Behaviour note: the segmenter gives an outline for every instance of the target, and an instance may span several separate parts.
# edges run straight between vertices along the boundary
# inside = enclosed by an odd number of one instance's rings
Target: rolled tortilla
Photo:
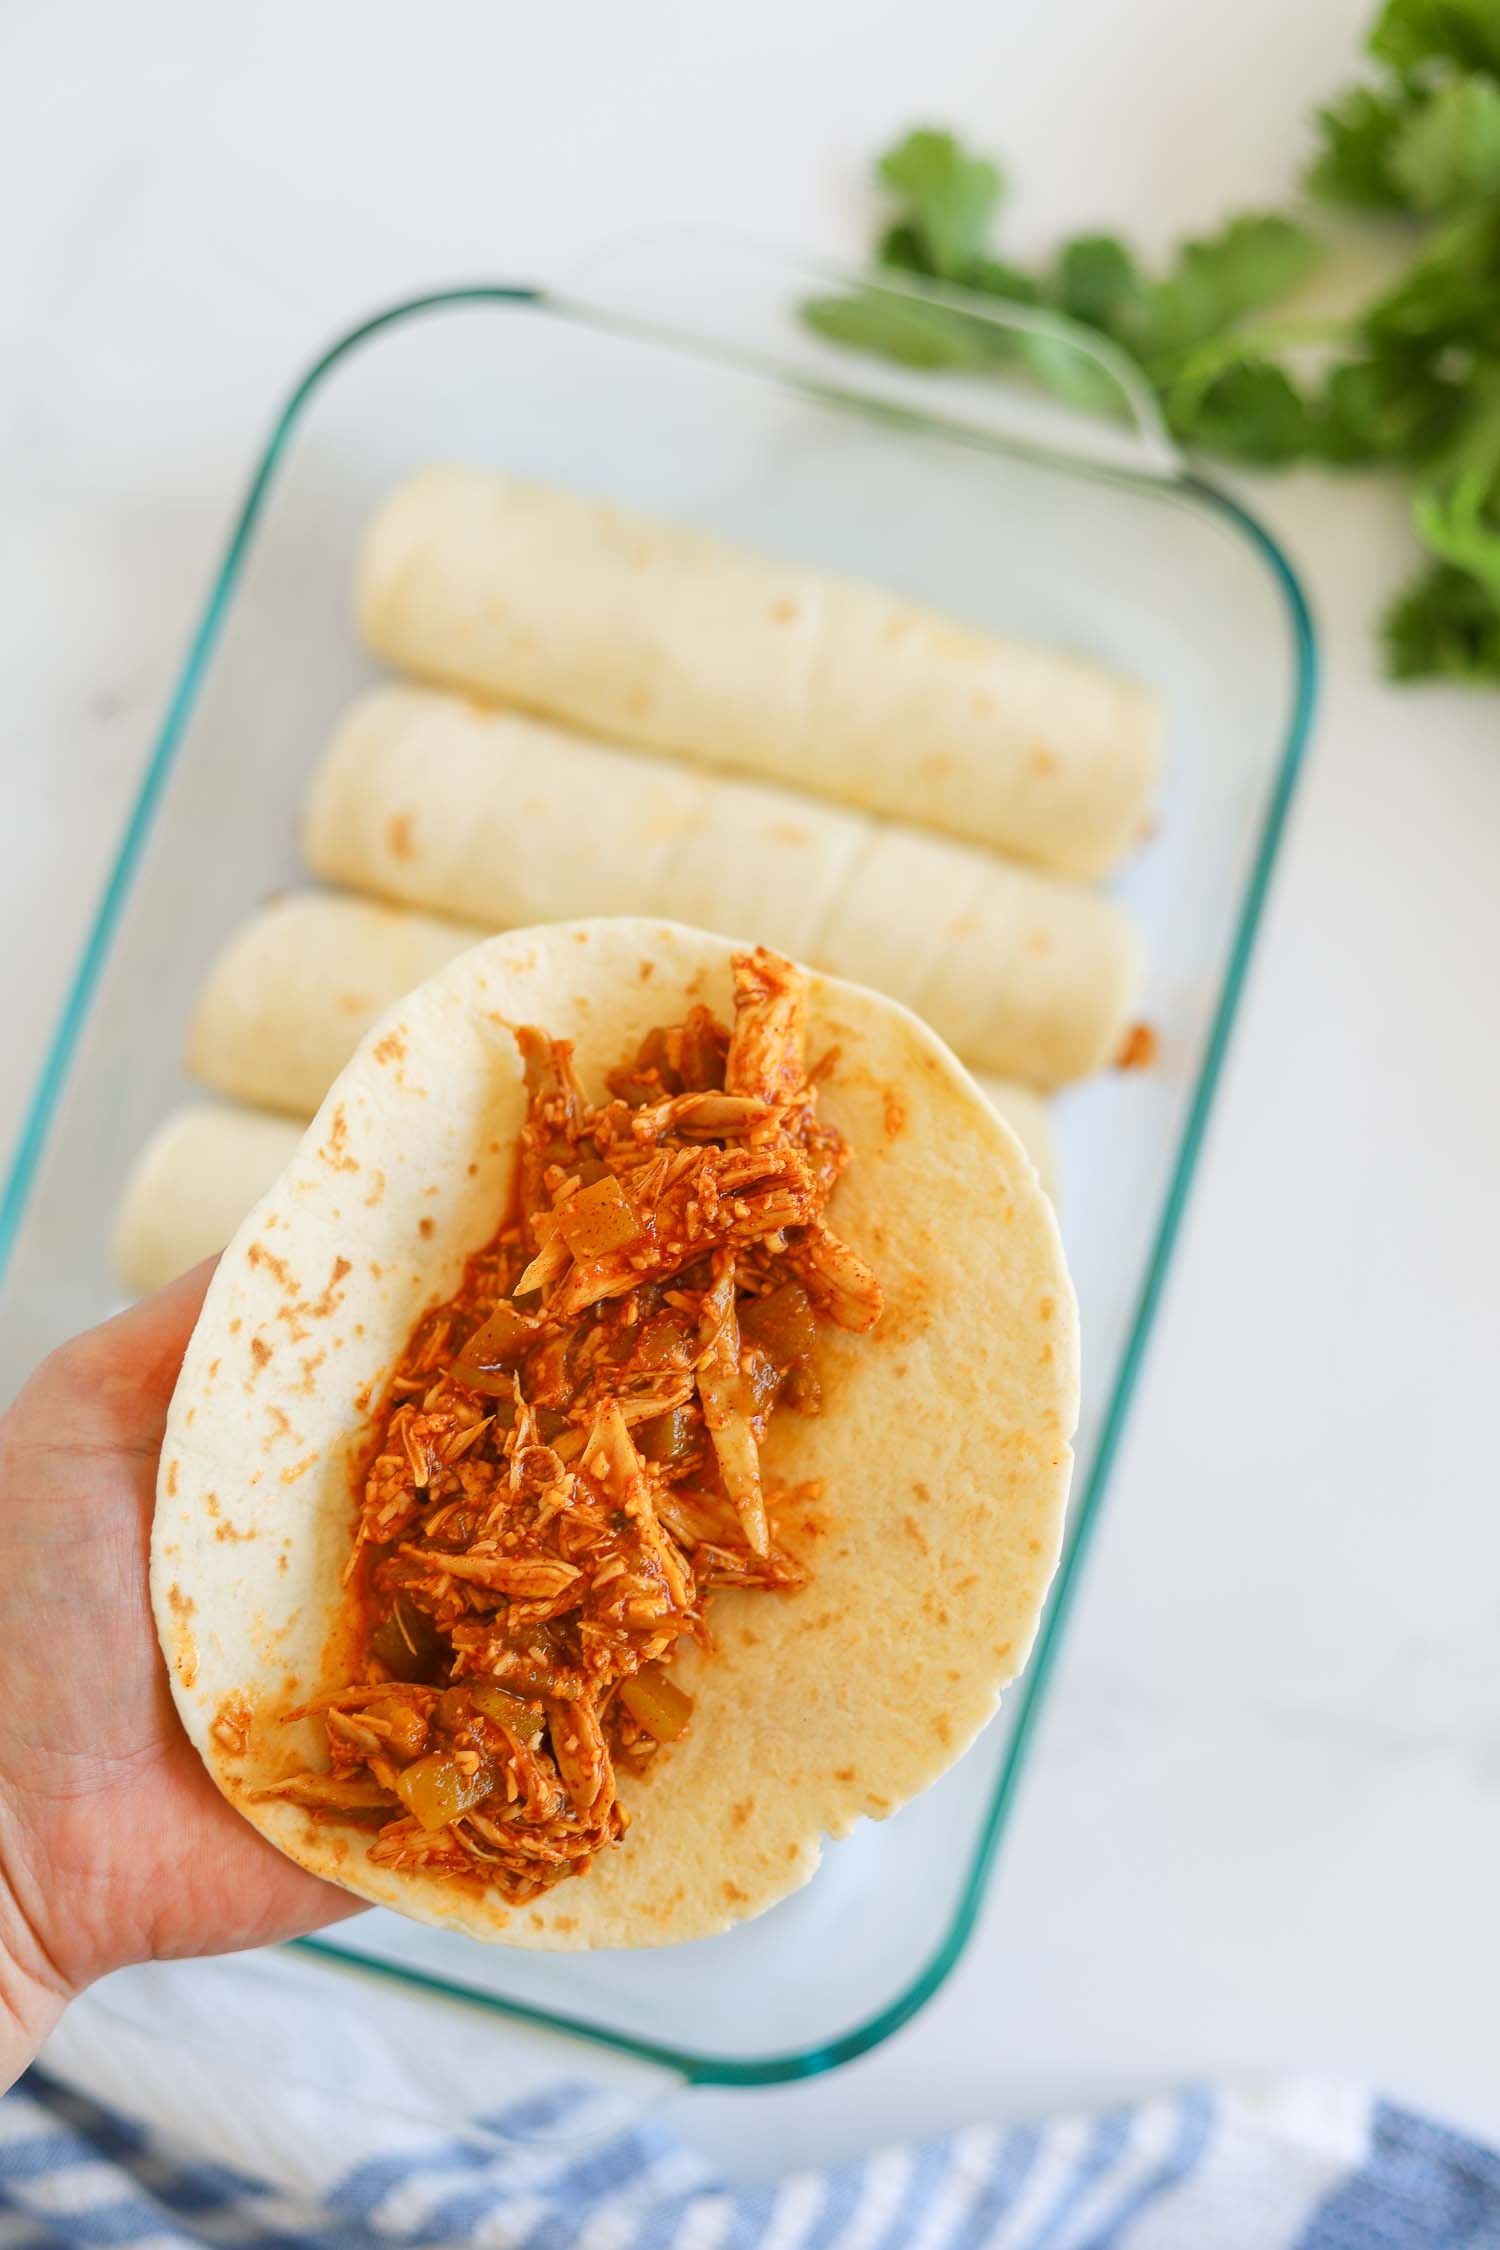
[[[517,713],[489,712],[432,690],[388,685],[361,698],[338,731],[314,778],[305,818],[304,843],[313,871],[335,883],[496,928],[598,912],[659,914],[771,945],[827,971],[881,988],[925,1017],[976,1068],[1048,1090],[1103,1066],[1121,1043],[1139,986],[1142,950],[1134,926],[1114,902],[979,851],[775,790],[598,745]]]
[[[241,926],[210,966],[192,1012],[185,1057],[188,1073],[212,1090],[240,1102],[309,1118],[370,1025],[396,1000],[490,932],[361,899],[300,891],[275,898]]]
[[[285,1118],[216,1104],[195,1104],[174,1110],[157,1128],[137,1158],[123,1193],[114,1236],[114,1260],[123,1287],[133,1295],[146,1295],[225,1247],[251,1206],[289,1161],[299,1142],[302,1127]]]
[[[211,966],[193,1013],[187,1056],[189,1072],[218,1094],[304,1118],[312,1116],[331,1083],[376,1019],[433,971],[492,932],[346,896],[310,892],[282,895],[245,923]],[[1045,1104],[1039,1095],[1010,1081],[980,1077],[980,1087],[1021,1139],[1048,1194],[1055,1194],[1055,1155]],[[247,1193],[242,1210],[262,1191],[269,1173]]]
[[[852,1150],[831,1213],[843,1241],[879,1264],[888,1313],[874,1335],[820,1334],[825,1412],[777,1418],[766,1443],[767,1482],[804,1488],[811,1512],[783,1533],[810,1565],[811,1587],[792,1598],[726,1593],[713,1606],[713,1650],[687,1646],[672,1670],[695,1702],[691,1727],[643,1777],[619,1776],[630,1830],[581,1877],[512,1908],[491,1891],[372,1861],[369,1830],[326,1821],[261,1788],[307,1762],[316,1745],[281,1722],[288,1706],[342,1672],[343,1580],[353,1537],[350,1472],[364,1460],[371,1412],[422,1311],[452,1293],[467,1255],[489,1240],[510,1193],[526,1092],[511,1025],[535,1023],[570,1041],[589,1093],[650,1028],[703,1000],[722,1017],[730,1009],[730,947],[701,933],[641,922],[602,922],[498,937],[444,969],[373,1027],[280,1175],[222,1258],[185,1356],[163,1438],[152,1540],[151,1593],[174,1696],[186,1730],[225,1796],[290,1857],[373,1901],[492,1942],[573,1950],[686,1942],[758,1913],[811,1876],[827,1838],[890,1812],[953,1765],[1025,1661],[1060,1544],[1078,1392],[1077,1311],[1053,1216],[1017,1143],[926,1027],[878,996],[817,976],[809,981],[808,1048],[837,1058],[819,1085],[819,1106]]]
[[[359,577],[359,617],[368,644],[389,663],[433,682],[557,716],[599,733],[712,764],[742,767],[869,810],[914,820],[1077,878],[1105,873],[1139,835],[1160,762],[1160,707],[1149,689],[1082,658],[1028,645],[952,622],[890,592],[752,553],[600,501],[488,471],[439,465],[401,484],[380,509],[367,536]]]

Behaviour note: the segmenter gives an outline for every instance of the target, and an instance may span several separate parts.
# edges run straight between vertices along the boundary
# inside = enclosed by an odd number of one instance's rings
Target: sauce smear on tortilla
[[[685,1637],[707,1643],[706,1610],[716,1588],[793,1590],[807,1572],[776,1539],[777,1493],[763,1481],[759,1451],[774,1409],[818,1410],[814,1350],[820,1318],[860,1332],[880,1319],[879,1281],[823,1220],[849,1152],[821,1119],[805,1059],[805,992],[799,971],[764,949],[736,958],[733,1027],[695,1006],[682,1023],[656,1030],[609,1076],[609,1098],[592,1106],[575,1081],[569,1046],[532,1027],[517,1032],[529,1088],[515,1211],[491,1244],[470,1258],[457,1294],[423,1316],[377,1414],[348,1585],[358,1650],[353,1679],[288,1716],[318,1715],[327,1737],[327,1770],[298,1772],[265,1793],[301,1802],[316,1818],[372,1824],[374,1861],[483,1883],[522,1904],[624,1835],[616,1770],[640,1771],[689,1724],[693,1705],[668,1668]]]

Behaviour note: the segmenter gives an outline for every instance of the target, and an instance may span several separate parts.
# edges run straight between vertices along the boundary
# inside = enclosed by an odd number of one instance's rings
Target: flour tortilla
[[[241,1102],[309,1118],[369,1027],[397,1000],[492,932],[363,899],[295,891],[272,900],[238,928],[211,965],[194,1004],[185,1057],[188,1074],[213,1090]]]
[[[186,1059],[190,1073],[219,1094],[305,1118],[312,1114],[372,1023],[425,977],[492,932],[331,892],[281,895],[243,924],[211,966],[194,1009]],[[984,1075],[980,1087],[1021,1139],[1050,1195],[1056,1191],[1056,1158],[1045,1104],[1039,1095],[1012,1081]],[[230,1225],[211,1247],[217,1248],[281,1167],[285,1152],[251,1179]],[[162,1179],[161,1194],[171,1195],[170,1178]]]
[[[551,714],[587,729],[706,763],[737,767],[979,842],[1075,878],[1097,878],[1138,839],[1161,763],[1161,709],[1149,689],[1083,658],[1033,646],[948,620],[891,592],[750,552],[602,501],[484,470],[440,465],[401,484],[377,513],[360,562],[359,615],[369,645],[393,666],[450,687]]]
[[[1076,1311],[1053,1216],[1019,1145],[946,1051],[912,1016],[871,993],[813,978],[810,1051],[840,1050],[821,1100],[856,1152],[832,1207],[839,1231],[881,1271],[888,1311],[873,1338],[830,1332],[820,1347],[826,1406],[821,1417],[778,1416],[765,1451],[770,1479],[823,1481],[823,1495],[781,1523],[814,1575],[802,1593],[716,1598],[713,1653],[686,1652],[673,1670],[696,1699],[691,1729],[645,1780],[620,1783],[635,1819],[624,1844],[532,1905],[515,1909],[465,1886],[370,1865],[366,1837],[251,1792],[315,1750],[265,1719],[338,1671],[339,1578],[352,1541],[351,1468],[368,1436],[368,1411],[424,1308],[453,1292],[466,1254],[488,1239],[507,1200],[525,1093],[510,1025],[532,1021],[574,1041],[586,1088],[650,1029],[700,999],[731,1014],[730,946],[682,927],[624,920],[514,932],[461,957],[383,1018],[333,1088],[294,1158],[222,1257],[184,1361],[162,1447],[151,1569],[152,1600],[181,1719],[224,1794],[291,1857],[368,1899],[487,1940],[567,1949],[664,1944],[712,1934],[773,1904],[814,1872],[824,1838],[889,1812],[947,1770],[987,1720],[1028,1653],[1059,1546],[1079,1385]]]
[[[795,792],[701,773],[434,691],[387,685],[363,696],[341,724],[316,773],[305,812],[304,843],[312,870],[331,883],[494,928],[594,913],[650,913],[757,940],[832,973],[876,986],[921,1014],[973,1067],[1048,1090],[1102,1068],[1121,1046],[1140,992],[1143,947],[1134,925],[1115,902],[971,847],[819,803]]]
[[[151,1135],[130,1171],[120,1202],[113,1244],[115,1266],[124,1287],[132,1296],[151,1293],[226,1245],[251,1206],[294,1157],[302,1129],[288,1118],[216,1103],[186,1105],[172,1112]]]

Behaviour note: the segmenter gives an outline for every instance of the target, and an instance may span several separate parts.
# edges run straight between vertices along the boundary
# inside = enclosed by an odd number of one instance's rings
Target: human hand
[[[212,1268],[206,1264],[171,1287],[56,1351],[38,1370],[0,1423],[0,2087],[15,2079],[73,1995],[109,1970],[144,1959],[229,1951],[289,1937],[356,1911],[357,1902],[282,1858],[219,1794],[178,1722],[153,1626],[146,1579],[157,1464],[173,1383]]]

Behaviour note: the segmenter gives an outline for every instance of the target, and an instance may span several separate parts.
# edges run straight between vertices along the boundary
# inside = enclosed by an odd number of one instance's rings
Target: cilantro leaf
[[[1343,466],[1384,462],[1419,462],[1431,459],[1449,443],[1469,408],[1467,385],[1443,373],[1440,355],[1395,348],[1344,362],[1332,369],[1324,387],[1319,434],[1323,458]]]
[[[1316,113],[1322,148],[1304,176],[1309,192],[1326,200],[1374,209],[1405,209],[1408,192],[1391,169],[1392,149],[1400,130],[1413,115],[1410,95],[1355,85]]]
[[[1418,78],[1438,64],[1456,65],[1460,70],[1487,70],[1500,76],[1500,17],[1493,0],[1386,0],[1368,40],[1369,53],[1406,79]]]
[[[1063,335],[1032,334],[1016,338],[1017,354],[1041,385],[1064,403],[1095,414],[1121,418],[1128,416],[1130,402],[1115,375],[1086,349]]]
[[[1452,78],[1420,106],[1396,136],[1388,153],[1389,172],[1417,210],[1438,213],[1472,198],[1500,192],[1500,84],[1483,76]]]
[[[1217,235],[1182,245],[1174,271],[1150,293],[1139,322],[1128,325],[1123,334],[1148,360],[1184,352],[1217,336],[1245,314],[1277,301],[1304,279],[1318,259],[1318,246],[1305,229],[1280,215],[1246,215],[1229,221]]]
[[[1286,371],[1262,356],[1246,355],[1229,361],[1202,381],[1166,391],[1164,402],[1169,427],[1180,442],[1193,449],[1252,465],[1281,466],[1305,456],[1316,447],[1315,430],[1310,407]]]
[[[1450,564],[1437,564],[1420,575],[1389,607],[1381,624],[1388,672],[1397,679],[1433,677],[1472,683],[1500,683],[1500,600],[1468,573]]]
[[[1461,569],[1486,584],[1493,599],[1500,603],[1500,382],[1491,377],[1485,402],[1478,406],[1443,459],[1418,489],[1413,501],[1413,518],[1420,537],[1441,561]]]
[[[1447,342],[1494,350],[1497,305],[1496,276],[1500,271],[1500,198],[1460,213],[1437,226],[1400,281],[1364,313],[1363,327],[1367,336],[1378,341]]]
[[[1147,287],[1129,250],[1114,236],[1098,234],[1078,237],[1066,243],[1057,258],[1055,285],[1058,307],[1071,317],[1112,334],[1123,311],[1140,303]]]
[[[799,310],[807,325],[828,341],[909,367],[931,371],[975,372],[991,366],[1008,353],[1010,338],[961,312],[873,288],[842,297],[824,297],[805,301]]]
[[[965,267],[983,252],[988,231],[1004,185],[998,167],[987,159],[969,154],[951,132],[919,127],[883,154],[876,166],[878,181],[904,204],[904,221],[924,250],[930,272],[948,279],[961,279]]]
[[[982,257],[973,261],[963,270],[963,286],[978,293],[1023,306],[1040,306],[1046,303],[1046,292],[1036,279],[1022,270],[992,257]]]

